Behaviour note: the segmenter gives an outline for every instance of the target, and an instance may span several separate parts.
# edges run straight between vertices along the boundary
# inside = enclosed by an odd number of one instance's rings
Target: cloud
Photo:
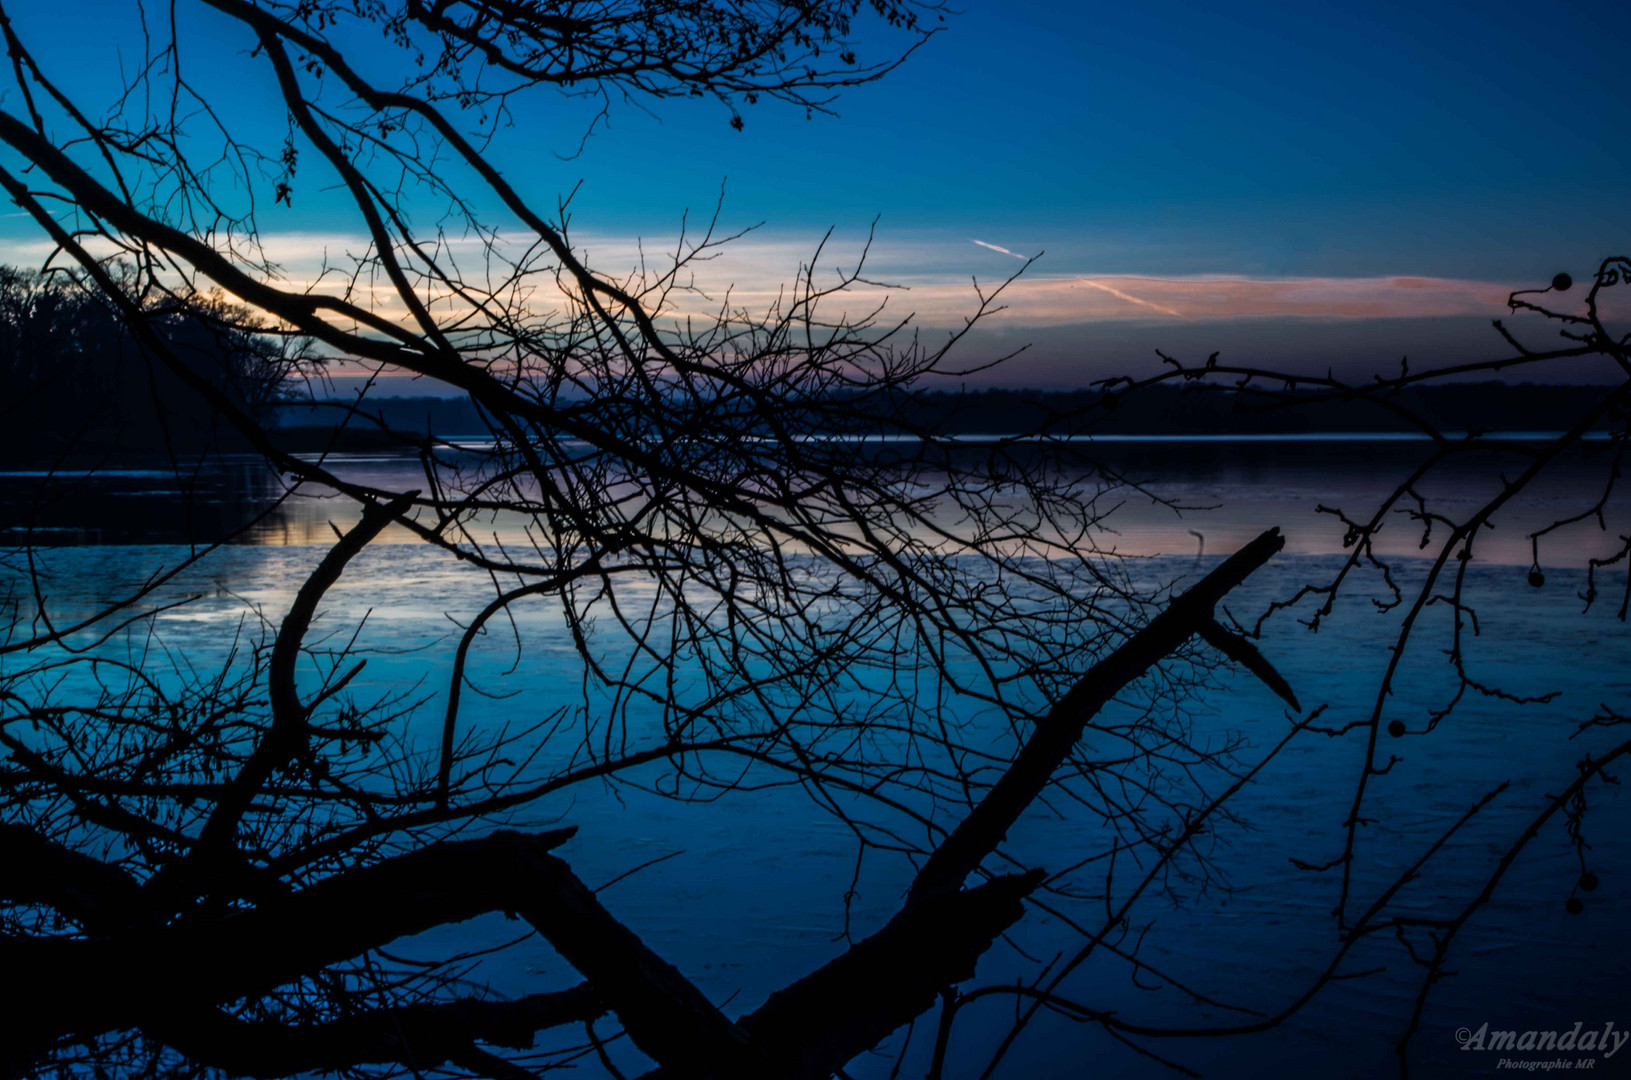
[[[1268,318],[1300,320],[1408,319],[1465,316],[1501,316],[1512,284],[1445,278],[1280,278],[1096,275],[1088,277],[1024,277],[1010,285],[999,298],[1006,308],[1000,319],[1011,326],[1055,326],[1109,320],[1150,320],[1159,317],[1197,322]],[[942,281],[913,283],[905,299],[923,322],[933,325],[957,325],[950,321],[958,310],[966,311],[971,294],[968,284]]]
[[[989,325],[1013,331],[1108,321],[1210,321],[1258,318],[1349,320],[1502,315],[1513,284],[1420,276],[1275,278],[1238,275],[1140,275],[1079,271],[1067,275],[1026,273],[1002,288],[996,303],[1004,308]],[[808,278],[819,288],[832,288],[864,262],[864,279],[820,302],[825,318],[861,317],[883,306],[885,322],[911,315],[916,327],[955,328],[980,304],[970,277],[965,241],[1022,260],[1027,256],[979,239],[914,236],[880,238],[869,245],[866,231],[835,234],[819,251],[809,238],[755,232],[704,253],[675,278],[681,289],[668,295],[667,317],[708,319],[725,308],[761,314],[775,306],[787,311],[795,281]],[[351,278],[354,258],[369,250],[366,236],[346,233],[289,232],[261,236],[261,252],[281,269],[280,286],[338,294],[351,285],[355,301],[390,317],[407,319],[406,307],[381,276]],[[574,248],[599,272],[625,286],[667,269],[677,241],[604,233],[577,233]],[[529,302],[543,312],[562,302],[547,251],[531,250]],[[486,263],[481,237],[444,239],[440,256],[474,280],[484,280]],[[52,248],[36,236],[3,237],[6,261],[35,266]],[[527,239],[518,231],[500,238],[495,249],[499,259],[523,259]],[[427,286],[421,296],[440,316],[458,308],[443,285]],[[502,279],[507,268],[495,263],[495,274]]]

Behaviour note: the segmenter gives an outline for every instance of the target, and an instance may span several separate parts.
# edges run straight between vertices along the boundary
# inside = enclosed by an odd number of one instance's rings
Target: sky
[[[573,237],[596,266],[614,273],[673,243],[683,215],[707,217],[721,197],[724,228],[758,227],[704,270],[710,290],[733,282],[738,299],[768,301],[832,229],[821,267],[851,262],[875,227],[868,276],[904,287],[888,303],[930,330],[956,325],[973,301],[972,279],[991,285],[1039,256],[1006,296],[1008,307],[970,346],[976,351],[1032,346],[1002,380],[1066,386],[1155,361],[1154,349],[1352,372],[1396,369],[1400,354],[1425,363],[1486,357],[1500,345],[1488,326],[1510,289],[1542,284],[1560,269],[1585,277],[1601,258],[1631,249],[1631,204],[1622,187],[1631,161],[1631,99],[1623,93],[1622,44],[1631,38],[1631,9],[1612,4],[1067,4],[1011,0],[969,4],[903,66],[878,83],[844,92],[834,115],[813,117],[774,102],[746,107],[740,133],[718,102],[678,100],[643,107],[614,100],[608,119],[570,160],[598,105],[546,95],[518,105],[494,152],[503,171],[546,207],[572,191]],[[5,7],[43,56],[92,88],[130,62],[127,0],[85,0],[66,23],[56,0],[13,0]],[[294,279],[358,234],[335,193],[307,188],[262,222]],[[184,3],[178,9],[225,96],[251,111],[268,89],[242,41]],[[0,224],[0,257],[25,262],[41,249],[20,220]],[[892,38],[863,23],[862,44],[887,53]],[[1558,369],[1547,377],[1589,380],[1591,369]]]
[[[550,165],[562,177],[586,176],[585,213],[608,226],[651,226],[679,205],[706,207],[724,177],[735,213],[790,229],[863,225],[877,214],[888,230],[948,239],[966,234],[1027,255],[1046,249],[1050,272],[1365,276],[1550,277],[1558,260],[1592,259],[1631,222],[1622,186],[1631,101],[1620,89],[1631,17],[1621,5],[1413,4],[1055,4],[1013,1],[970,6],[900,71],[843,99],[840,117],[807,122],[759,105],[739,136],[713,107],[667,110],[660,123],[625,110],[578,167]],[[975,249],[970,266],[1003,266],[999,252]],[[661,162],[660,182],[642,167],[653,150]]]

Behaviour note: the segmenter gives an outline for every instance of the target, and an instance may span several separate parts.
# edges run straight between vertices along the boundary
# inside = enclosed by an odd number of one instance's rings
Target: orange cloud
[[[1291,278],[1104,274],[1044,276],[1033,271],[1007,284],[999,299],[1002,324],[1013,329],[1115,320],[1211,320],[1249,318],[1379,319],[1502,314],[1512,284],[1415,276]],[[836,284],[840,268],[853,268],[865,241],[864,233],[831,240],[821,254],[821,267],[809,268],[813,248],[807,240],[750,234],[691,264],[679,280],[686,288],[667,297],[669,318],[708,318],[726,302],[734,310],[761,314],[779,303],[786,307],[793,277],[810,272],[819,286]],[[886,322],[912,314],[914,323],[932,327],[958,327],[978,302],[967,272],[964,242],[879,241],[871,247],[865,277],[889,282],[890,287],[858,283],[822,302],[825,317],[862,316],[885,304]],[[351,286],[353,300],[393,317],[407,318],[404,304],[384,283],[349,277],[357,256],[368,250],[366,238],[340,234],[291,233],[263,235],[261,253],[279,267],[283,287],[337,293]],[[595,234],[577,237],[579,250],[598,271],[620,280],[647,264],[638,238]],[[478,237],[443,241],[439,256],[481,279],[488,254],[503,259],[524,249],[523,237],[512,254],[503,238],[489,252]],[[544,267],[534,263],[531,302],[546,309],[563,301]],[[26,263],[49,253],[49,242],[25,240],[7,244],[8,258]],[[427,285],[421,298],[450,316],[463,306],[440,285]],[[976,239],[980,247],[1022,259],[1018,252]],[[1000,277],[981,283],[987,295]]]

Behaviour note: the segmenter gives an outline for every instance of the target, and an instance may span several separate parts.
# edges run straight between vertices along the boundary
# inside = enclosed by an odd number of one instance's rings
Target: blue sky
[[[545,207],[575,186],[574,237],[612,271],[633,260],[636,240],[660,247],[673,238],[682,213],[708,214],[724,184],[726,226],[764,225],[718,268],[752,297],[791,277],[827,227],[837,230],[831,261],[852,255],[874,217],[880,221],[873,270],[913,291],[896,299],[932,325],[949,325],[971,278],[1000,279],[1020,264],[988,244],[1026,255],[1044,251],[991,340],[1037,342],[1025,381],[1071,383],[1153,353],[1153,341],[1217,345],[1322,367],[1337,353],[1382,369],[1411,349],[1454,359],[1489,347],[1487,324],[1506,288],[1543,282],[1561,268],[1583,277],[1600,257],[1631,247],[1631,203],[1622,192],[1631,157],[1631,99],[1623,92],[1621,48],[1631,37],[1631,12],[1614,4],[1054,4],[1029,1],[970,4],[898,72],[840,98],[837,116],[811,118],[773,102],[747,107],[741,133],[717,102],[677,100],[642,109],[614,100],[609,122],[568,162],[596,106],[545,95],[519,107],[495,154],[506,173]],[[6,6],[27,38],[83,87],[104,90],[131,54],[127,0],[88,0],[66,15],[60,2],[14,0]],[[243,41],[181,3],[185,28],[224,99],[254,115],[270,83]],[[309,182],[261,224],[293,251],[356,234],[337,197]],[[32,250],[15,220],[0,232],[18,262]],[[282,120],[260,108],[269,132]],[[869,23],[862,35],[889,47]]]
[[[1059,272],[1549,277],[1560,261],[1594,260],[1625,238],[1631,210],[1621,185],[1630,160],[1631,100],[1623,91],[1623,46],[1631,37],[1631,17],[1621,5],[1422,4],[1062,4],[1011,2],[971,5],[912,61],[882,82],[848,93],[837,119],[804,120],[770,104],[748,110],[745,132],[730,131],[719,108],[692,102],[662,106],[660,122],[623,108],[576,164],[543,163],[549,174],[586,181],[580,212],[603,228],[657,228],[681,206],[706,206],[726,176],[732,215],[786,229],[856,226],[879,214],[886,229],[940,237],[970,234],[1021,252],[1049,251],[1043,268]],[[1002,262],[975,249],[974,267]]]

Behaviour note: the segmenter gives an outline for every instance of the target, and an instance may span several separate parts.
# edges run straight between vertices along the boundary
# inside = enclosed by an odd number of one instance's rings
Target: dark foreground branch
[[[1002,841],[1008,829],[1043,790],[1071,752],[1091,718],[1119,692],[1197,634],[1247,668],[1296,708],[1296,700],[1288,685],[1252,645],[1216,624],[1215,605],[1284,546],[1278,529],[1270,529],[1227,560],[1181,596],[1126,643],[1100,662],[1052,709],[1002,777],[924,865],[902,910],[882,929],[819,970],[778,993],[738,1024],[765,1060],[764,1077],[780,1080],[822,1080],[930,1007],[941,990],[972,977],[979,959],[1002,932],[1024,917],[1024,899],[1045,879],[1042,870],[998,878],[964,891],[961,884]],[[645,1080],[676,1075],[670,1070],[658,1070]]]
[[[0,961],[35,993],[16,1019],[37,1053],[62,1038],[136,1027],[229,1070],[267,1076],[365,1061],[395,1061],[422,1067],[481,1054],[475,1040],[513,1044],[472,1033],[474,1017],[438,1011],[409,1042],[391,1013],[302,1030],[269,1029],[220,1015],[218,1005],[261,994],[404,936],[500,909],[526,918],[589,982],[595,1001],[573,1001],[571,1008],[615,1011],[635,1046],[656,1061],[665,1077],[713,1080],[822,1079],[930,1007],[941,989],[972,977],[979,958],[1024,912],[1023,900],[1044,880],[1040,870],[961,888],[1068,757],[1091,718],[1116,694],[1198,633],[1218,645],[1214,606],[1284,545],[1277,530],[1270,530],[1220,565],[1087,674],[1042,721],[1002,778],[925,863],[902,910],[882,929],[733,1025],[698,989],[610,914],[565,863],[547,852],[573,834],[570,829],[535,837],[503,831],[479,840],[441,843],[332,878],[238,914],[81,940],[0,942]],[[1222,648],[1290,699],[1290,691],[1254,649],[1230,639]],[[203,1017],[177,1032],[176,1016]]]
[[[616,1012],[633,1042],[646,1054],[683,1076],[745,1078],[763,1075],[762,1063],[743,1034],[686,979],[611,915],[563,861],[547,853],[575,833],[568,829],[537,835],[500,831],[482,839],[434,844],[418,851],[333,877],[247,912],[84,940],[0,940],[0,966],[32,995],[12,1013],[21,1055],[40,1053],[62,1038],[92,1036],[119,1029],[170,1030],[175,1018],[260,994],[408,935],[496,911],[512,912],[532,923],[560,954],[589,980],[604,1007]]]
[[[822,968],[778,993],[739,1023],[774,1063],[774,1076],[791,1080],[822,1080],[931,1007],[941,989],[973,978],[977,962],[1000,934],[1024,917],[1024,900],[1045,878],[1041,869],[1022,874],[1000,877],[965,891],[941,895],[903,910],[882,929]]]
[[[918,903],[932,895],[956,889],[1005,838],[1009,829],[1045,788],[1070,755],[1089,722],[1114,696],[1198,633],[1216,646],[1220,637],[1227,640],[1226,654],[1246,665],[1276,692],[1296,705],[1289,688],[1252,646],[1219,627],[1212,614],[1217,603],[1284,547],[1284,540],[1276,527],[1265,532],[1230,557],[1176,599],[1129,640],[1097,664],[1042,718],[1010,767],[927,860],[913,884],[909,902]]]
[[[588,982],[561,992],[530,995],[511,1001],[466,1000],[412,1005],[363,1013],[322,1024],[300,1025],[244,1021],[211,1010],[189,1014],[151,1032],[192,1060],[232,1075],[273,1079],[301,1073],[336,1071],[370,1063],[396,1063],[418,1071],[465,1058],[476,1042],[513,1049],[531,1049],[537,1032],[566,1023],[590,1020],[604,1013],[606,1008]]]
[[[158,1022],[179,1008],[203,1009],[259,994],[402,937],[497,910],[514,910],[519,902],[518,870],[574,835],[568,828],[533,836],[504,831],[479,840],[441,843],[367,867],[340,874],[248,910],[205,920],[182,920],[164,927],[146,926],[87,939],[0,939],[0,965],[16,983],[31,989],[10,1016],[16,1039],[47,1042],[71,1033],[86,1036]]]
[[[91,931],[106,930],[118,924],[120,911],[127,915],[138,904],[139,888],[135,880],[116,867],[52,841],[23,825],[0,824],[0,866],[4,866],[4,877],[0,879],[0,902],[45,904]]]

